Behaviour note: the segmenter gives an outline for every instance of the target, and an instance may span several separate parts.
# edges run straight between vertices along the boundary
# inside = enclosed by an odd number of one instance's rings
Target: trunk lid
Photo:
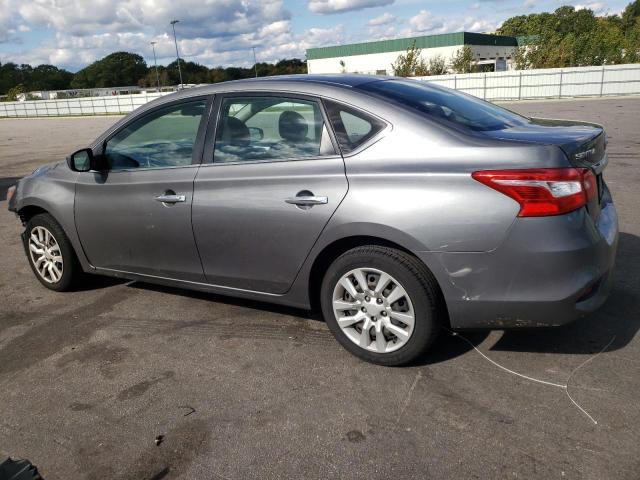
[[[481,133],[492,138],[513,141],[538,144],[555,145],[562,149],[573,166],[591,168],[596,174],[600,174],[606,165],[606,136],[603,127],[596,124],[574,121],[531,118],[528,123],[503,129],[487,131]]]

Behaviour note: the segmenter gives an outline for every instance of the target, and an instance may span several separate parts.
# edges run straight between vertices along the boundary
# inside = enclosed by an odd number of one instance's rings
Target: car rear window
[[[327,112],[336,135],[337,140],[343,154],[350,153],[365,143],[386,127],[386,124],[382,121],[373,116],[361,111],[339,103],[331,101],[325,101]]]
[[[375,94],[409,107],[438,120],[446,120],[473,130],[480,131],[498,130],[520,125],[527,123],[527,119],[515,113],[503,108],[464,93],[429,83],[407,80],[383,80],[364,84],[358,88]]]

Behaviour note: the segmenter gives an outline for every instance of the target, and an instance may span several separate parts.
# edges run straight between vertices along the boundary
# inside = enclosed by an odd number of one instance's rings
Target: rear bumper
[[[419,252],[419,256],[431,267],[442,289],[448,307],[451,326],[458,329],[489,328],[540,327],[558,326],[571,322],[600,307],[605,301],[609,292],[618,239],[618,224],[616,211],[608,190],[603,201],[603,207],[597,221],[593,220],[584,208],[563,216],[532,218],[518,218],[502,244],[492,252],[474,253],[445,253]]]

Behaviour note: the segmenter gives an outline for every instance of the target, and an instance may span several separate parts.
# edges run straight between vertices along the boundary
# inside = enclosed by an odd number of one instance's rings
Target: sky
[[[304,58],[306,48],[384,39],[462,31],[492,32],[510,16],[556,10],[560,5],[573,5],[577,8],[591,8],[597,15],[616,14],[622,11],[628,0],[485,0],[464,1],[420,0],[0,0],[0,62],[28,63],[35,66],[44,63],[76,71],[111,52],[126,51],[141,54],[149,64],[153,64],[153,54],[150,42],[154,41],[159,64],[165,65],[176,59],[170,21],[177,18],[176,30],[180,54],[185,59],[209,66],[253,66],[252,47],[256,47],[257,61],[273,62],[285,58]]]

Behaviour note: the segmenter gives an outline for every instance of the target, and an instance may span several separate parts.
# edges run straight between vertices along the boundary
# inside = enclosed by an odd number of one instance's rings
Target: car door
[[[191,226],[191,205],[193,197],[193,183],[202,155],[202,144],[212,100],[205,97],[175,102],[156,108],[133,119],[115,132],[104,142],[100,156],[105,168],[101,172],[92,171],[79,174],[76,188],[75,215],[77,230],[84,250],[91,264],[98,268],[191,281],[205,281]]]
[[[346,194],[348,187],[343,160],[336,148],[320,100],[308,97],[285,94],[254,93],[241,95],[229,94],[217,98],[218,122],[210,127],[205,146],[205,158],[195,181],[193,209],[194,232],[207,280],[210,284],[282,295],[289,289],[309,252],[332,215]]]

